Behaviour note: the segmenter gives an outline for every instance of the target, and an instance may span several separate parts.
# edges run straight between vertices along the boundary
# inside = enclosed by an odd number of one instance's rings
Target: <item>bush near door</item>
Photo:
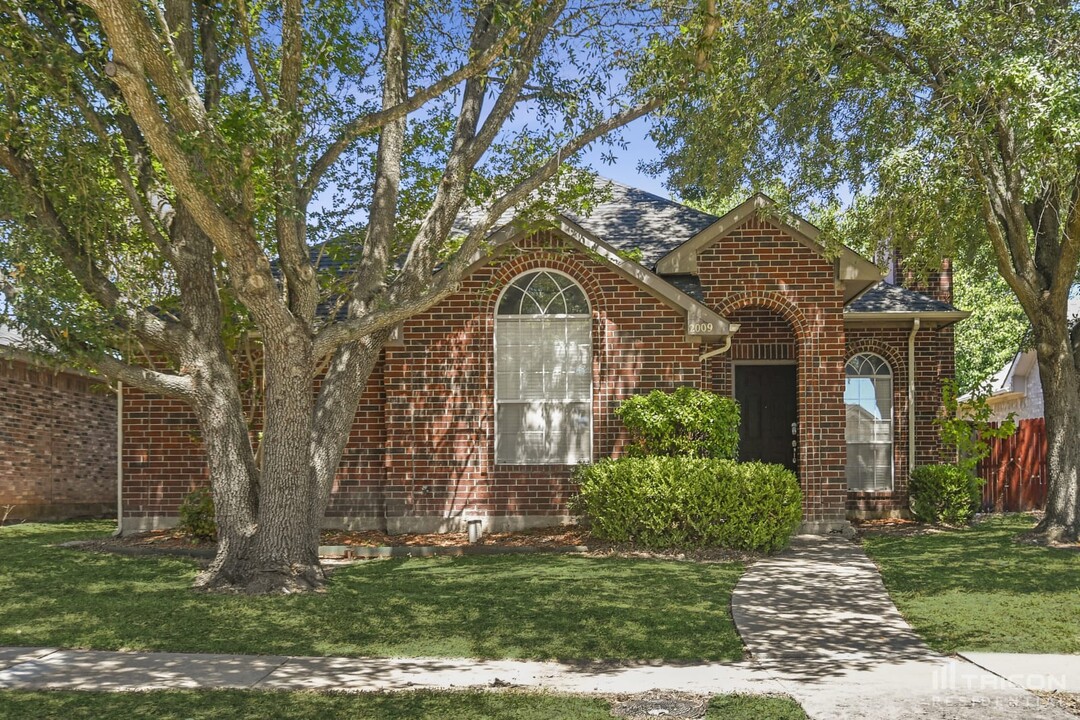
[[[630,541],[657,548],[712,545],[737,549],[771,552],[785,547],[801,518],[801,492],[795,474],[781,466],[754,462],[742,463],[721,459],[678,457],[611,458],[579,469],[575,475],[581,489],[573,501],[575,511],[585,516],[598,537],[618,542]]]

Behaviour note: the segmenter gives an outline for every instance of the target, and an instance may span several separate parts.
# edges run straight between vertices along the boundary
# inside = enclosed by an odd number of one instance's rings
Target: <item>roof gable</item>
[[[761,193],[756,193],[690,239],[674,248],[657,261],[656,269],[659,274],[683,275],[697,273],[697,258],[700,251],[720,240],[752,217],[767,216],[770,223],[789,235],[796,241],[826,258],[825,248],[818,242],[819,230],[803,218],[793,218],[790,222],[780,218],[775,201]],[[845,300],[850,300],[881,279],[881,273],[877,266],[854,251],[844,246],[833,261],[836,280],[845,284]]]
[[[597,186],[609,193],[609,199],[597,204],[587,216],[564,212],[565,217],[583,229],[621,251],[637,250],[641,252],[640,264],[653,269],[662,257],[716,223],[716,216],[606,178],[598,178]]]
[[[567,216],[559,216],[553,229],[561,237],[610,268],[650,294],[671,307],[686,313],[687,336],[706,338],[717,338],[730,335],[739,329],[739,325],[730,322],[705,305],[640,264],[621,256],[616,249]],[[489,242],[494,247],[507,246],[529,234],[509,223],[499,228],[489,236]],[[473,258],[472,267],[477,267],[491,260],[491,254],[480,250]]]

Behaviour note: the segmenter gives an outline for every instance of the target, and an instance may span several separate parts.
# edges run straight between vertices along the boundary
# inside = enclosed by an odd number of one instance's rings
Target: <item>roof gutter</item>
[[[956,311],[901,312],[895,311],[861,312],[844,311],[844,318],[845,322],[857,321],[862,322],[892,322],[923,321],[929,323],[937,323],[938,330],[970,317],[971,311]]]

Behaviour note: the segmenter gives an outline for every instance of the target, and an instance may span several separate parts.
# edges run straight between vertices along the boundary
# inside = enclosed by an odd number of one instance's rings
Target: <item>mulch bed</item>
[[[628,543],[613,543],[595,538],[583,527],[572,525],[530,529],[520,531],[484,534],[479,543],[469,544],[467,533],[389,534],[375,530],[359,531],[323,530],[319,545],[355,548],[358,556],[365,548],[418,548],[455,549],[460,548],[519,549],[525,551],[566,551],[571,548],[587,548],[581,554],[597,557],[609,556],[679,560],[697,562],[750,562],[761,556],[755,553],[718,548],[647,550]],[[212,553],[217,546],[214,542],[196,541],[176,530],[161,530],[75,543],[71,546],[94,551],[130,554],[172,554],[184,556],[204,556]]]

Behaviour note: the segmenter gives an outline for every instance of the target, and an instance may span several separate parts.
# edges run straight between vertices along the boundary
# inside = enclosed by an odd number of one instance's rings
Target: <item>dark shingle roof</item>
[[[933,298],[921,293],[884,282],[881,282],[847,305],[845,311],[851,313],[877,313],[886,312],[909,313],[936,312],[957,312],[957,308],[948,303]]]
[[[704,292],[699,277],[692,275],[664,275],[663,279],[682,292],[701,302],[705,301]]]
[[[642,252],[641,264],[652,269],[658,260],[673,249],[696,235],[717,221],[718,217],[606,178],[598,178],[597,185],[608,190],[609,198],[596,206],[586,217],[567,213],[570,219],[615,248],[623,251],[638,249]]]
[[[715,216],[607,178],[599,177],[595,179],[596,187],[607,195],[585,215],[564,211],[567,218],[612,247],[620,251],[640,250],[640,264],[654,270],[657,261],[671,251],[717,221]],[[454,222],[455,232],[467,233],[478,220],[479,210],[472,208],[462,212]],[[510,209],[495,223],[496,227],[512,221],[516,211]]]

